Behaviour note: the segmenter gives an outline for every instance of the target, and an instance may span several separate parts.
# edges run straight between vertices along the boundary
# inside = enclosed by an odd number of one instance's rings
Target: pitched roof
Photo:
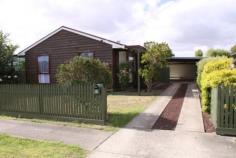
[[[97,36],[84,32],[70,28],[69,27],[61,26],[61,27],[52,32],[46,36],[37,41],[28,47],[21,51],[16,55],[20,56],[24,56],[27,51],[41,43],[46,40],[60,31],[64,30],[80,35],[93,39],[99,41],[109,44],[113,47],[111,48],[120,48],[124,49],[126,46],[127,45],[122,44],[121,43],[110,40]]]

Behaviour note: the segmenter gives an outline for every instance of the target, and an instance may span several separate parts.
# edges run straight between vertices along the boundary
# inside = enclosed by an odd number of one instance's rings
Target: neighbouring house
[[[55,75],[59,65],[64,63],[72,58],[76,56],[82,56],[90,58],[96,58],[107,64],[110,68],[112,72],[113,84],[112,83],[113,88],[119,88],[119,83],[117,75],[119,71],[119,63],[129,62],[132,66],[132,70],[130,70],[130,86],[136,87],[137,83],[138,68],[137,67],[138,61],[137,63],[138,56],[136,55],[144,50],[143,46],[135,45],[130,46],[113,41],[103,38],[87,33],[63,26],[62,26],[33,44],[21,51],[18,55],[20,57],[24,57],[26,65],[25,71],[26,75],[26,82],[35,84],[36,83],[56,83]]]

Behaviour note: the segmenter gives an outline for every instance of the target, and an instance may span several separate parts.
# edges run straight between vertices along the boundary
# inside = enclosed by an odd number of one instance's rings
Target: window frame
[[[50,65],[50,56],[47,54],[40,54],[42,55],[38,55],[37,58],[37,75],[38,83],[40,84],[50,84],[51,83],[51,79],[50,74],[51,74]],[[42,56],[47,56],[48,58],[48,72],[47,73],[43,72],[43,73],[40,72],[39,59],[40,57],[44,57]],[[40,82],[39,77],[39,75],[48,75],[49,77],[49,82],[47,83],[46,82],[44,83]]]
[[[79,54],[79,56],[83,58],[94,59],[95,57],[95,52],[90,50],[85,50],[87,51],[81,51]],[[89,56],[83,56],[83,54],[92,54],[92,56],[88,55]]]

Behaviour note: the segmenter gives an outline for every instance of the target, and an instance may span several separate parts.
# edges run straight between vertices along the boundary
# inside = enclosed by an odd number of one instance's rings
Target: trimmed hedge
[[[202,81],[203,83],[203,87],[202,85],[201,91],[202,101],[201,99],[202,105],[202,110],[205,111],[210,112],[210,96],[211,88],[218,86],[216,85],[221,85],[221,84],[225,86],[234,85],[235,87],[236,83],[236,70],[229,70],[223,69],[225,70],[215,71],[213,72],[208,74]]]
[[[205,112],[210,112],[210,96],[211,88],[214,87],[215,87],[220,84],[226,85],[230,85],[234,83],[236,83],[236,70],[231,70],[230,67],[233,61],[231,58],[221,57],[223,58],[216,58],[205,60],[203,65],[202,71],[200,74],[199,86],[201,90],[201,96],[202,110]]]
[[[197,84],[200,89],[201,87],[201,78],[202,74],[205,64],[206,64],[211,61],[216,61],[224,59],[229,59],[225,57],[211,57],[209,58],[205,58],[201,60],[197,63],[197,75],[198,73],[197,78]]]

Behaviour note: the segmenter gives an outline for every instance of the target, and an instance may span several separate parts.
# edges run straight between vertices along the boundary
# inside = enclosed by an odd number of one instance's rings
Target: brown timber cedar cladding
[[[49,67],[50,79],[50,83],[55,83],[56,81],[55,75],[58,67],[59,65],[64,63],[74,57],[85,51],[90,51],[94,53],[94,57],[99,59],[104,62],[107,62],[112,68],[112,46],[101,41],[99,41],[80,35],[64,30],[62,30],[57,33],[49,38],[28,51],[26,53],[26,75],[27,83],[38,83],[38,66],[37,57],[43,55],[48,55],[49,57]]]

